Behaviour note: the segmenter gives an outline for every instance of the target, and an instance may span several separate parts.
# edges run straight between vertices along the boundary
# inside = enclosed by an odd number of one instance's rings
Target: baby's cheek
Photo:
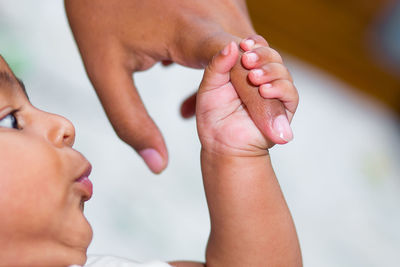
[[[62,182],[59,172],[60,166],[59,159],[56,154],[56,150],[52,151],[46,142],[41,142],[33,138],[28,138],[24,135],[11,132],[10,134],[1,133],[0,147],[2,147],[0,154],[0,169],[2,173],[0,181],[0,214],[1,218],[7,218],[8,221],[6,226],[13,229],[18,228],[22,231],[41,231],[49,221],[59,206],[61,188],[57,185]]]

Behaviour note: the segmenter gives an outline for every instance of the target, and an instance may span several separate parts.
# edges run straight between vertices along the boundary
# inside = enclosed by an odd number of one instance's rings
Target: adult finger
[[[169,60],[165,60],[161,61],[161,64],[165,67],[169,66],[173,64],[173,61]]]
[[[99,66],[94,73],[89,73],[89,76],[94,86],[102,104],[110,121],[118,136],[136,150],[143,159],[152,172],[159,173],[167,167],[168,157],[167,150],[162,136],[158,128],[148,114],[136,89],[132,76],[132,71],[127,69],[121,64],[110,59],[105,66]]]
[[[239,59],[238,61],[232,70],[231,80],[233,85],[247,108],[249,113],[256,125],[267,138],[274,143],[279,144],[285,144],[293,139],[293,134],[282,102],[276,99],[265,99],[260,96],[256,87],[249,83],[247,76],[249,71],[244,68]]]
[[[180,112],[182,117],[186,119],[193,117],[195,114],[196,106],[196,102],[197,92],[196,92],[193,94],[185,99],[181,105]]]

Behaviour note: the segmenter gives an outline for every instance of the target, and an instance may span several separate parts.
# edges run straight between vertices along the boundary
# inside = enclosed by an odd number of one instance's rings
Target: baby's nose
[[[47,136],[48,140],[58,147],[67,146],[72,147],[74,143],[75,139],[75,129],[72,123],[67,119],[61,116],[54,114],[47,113],[48,117],[46,121],[47,121],[48,125],[48,132]]]

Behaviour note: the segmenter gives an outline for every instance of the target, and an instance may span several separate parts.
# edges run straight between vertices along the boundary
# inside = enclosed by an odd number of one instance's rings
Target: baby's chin
[[[61,241],[68,246],[76,251],[78,256],[80,253],[82,258],[84,255],[86,261],[86,252],[92,240],[93,235],[93,231],[91,226],[87,219],[84,215],[82,211],[79,211],[80,215],[79,220],[75,220],[75,222],[68,225],[68,227],[61,238]]]
[[[80,246],[85,253],[92,240],[93,234],[93,230],[89,222],[84,213],[85,206],[86,202],[82,200],[79,205],[79,217],[78,221],[70,226],[72,229],[71,234],[73,233],[78,237],[74,239],[77,241],[76,244],[79,244],[79,241],[81,241]]]
[[[70,255],[68,261],[63,264],[63,266],[73,266],[77,265],[80,266],[84,266],[87,260],[87,256],[86,251],[85,252],[75,253],[72,255]]]
[[[84,266],[87,260],[87,250],[91,242],[93,234],[92,229],[89,223],[87,223],[88,227],[86,233],[82,233],[80,241],[79,244],[73,247],[73,251],[70,255],[70,261],[67,266],[71,265],[75,265]]]
[[[84,234],[83,235],[83,241],[85,241],[83,245],[83,247],[85,251],[85,255],[86,255],[86,251],[90,244],[92,240],[93,236],[93,230],[89,222],[86,217],[82,213],[85,222],[86,224],[86,229]]]

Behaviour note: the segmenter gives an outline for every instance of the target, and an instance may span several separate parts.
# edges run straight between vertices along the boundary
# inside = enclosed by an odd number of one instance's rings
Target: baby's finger
[[[279,80],[281,79],[288,80],[292,82],[293,82],[293,80],[290,74],[288,69],[282,64],[278,63],[270,63],[260,67],[262,68],[253,69],[249,72],[248,77],[249,80],[253,85],[258,86],[265,83],[269,83],[275,80]]]
[[[271,48],[267,47],[260,47],[244,53],[241,59],[242,65],[247,69],[259,68],[264,65],[270,63],[279,63],[283,64],[283,62],[282,58],[279,53],[275,50]]]
[[[296,111],[299,99],[298,91],[294,85],[290,80],[276,80],[270,83],[262,84],[259,88],[259,92],[262,97],[268,99],[277,99],[281,101],[284,105],[287,110],[288,111],[293,114]]]
[[[233,67],[236,63],[239,55],[239,49],[236,43],[231,42],[221,51],[212,58],[211,62],[207,66],[205,70],[200,90],[211,90],[215,88],[219,87],[229,82],[230,78],[230,72]]]
[[[258,35],[253,35],[245,39],[243,39],[240,43],[240,48],[245,51],[248,51],[258,47],[267,46],[269,46],[268,43],[262,36]]]

